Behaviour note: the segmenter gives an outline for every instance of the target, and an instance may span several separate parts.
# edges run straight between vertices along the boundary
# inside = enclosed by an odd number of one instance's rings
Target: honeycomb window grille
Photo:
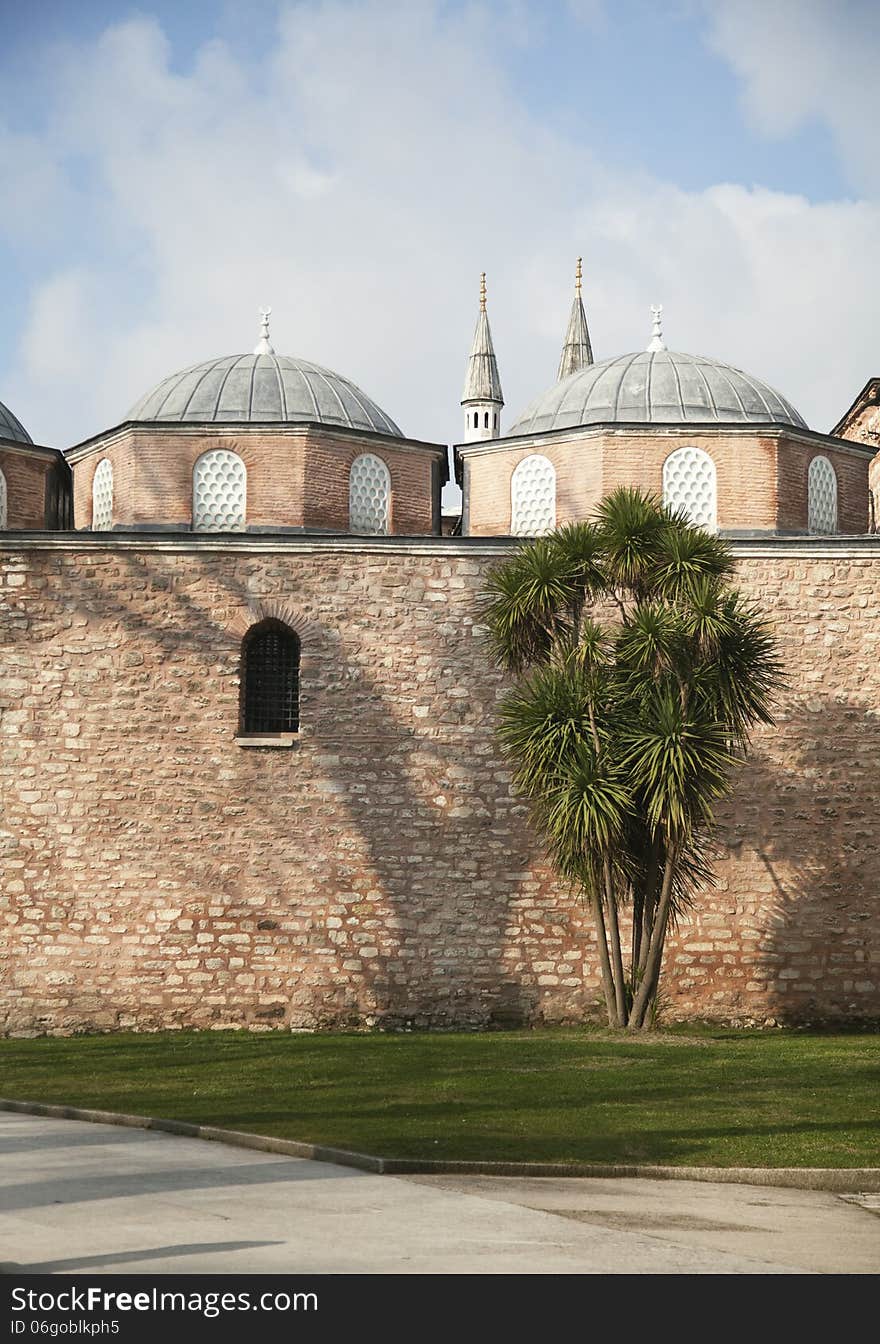
[[[514,470],[511,480],[511,534],[515,536],[537,536],[551,531],[556,525],[556,473],[553,465],[544,455],[532,454],[523,459]]]
[[[8,525],[8,496],[6,479],[4,473],[0,469],[0,529],[6,529]]]
[[[819,534],[836,533],[838,526],[837,489],[837,479],[834,467],[828,458],[818,455],[811,460],[808,475],[808,525],[810,533]]]
[[[247,484],[245,463],[236,453],[222,448],[204,453],[196,462],[193,474],[193,529],[201,531],[238,531],[245,529]]]
[[[683,447],[672,453],[666,460],[663,467],[663,502],[669,508],[684,515],[691,524],[711,532],[717,531],[717,481],[715,464],[707,453],[697,447]]]
[[[113,470],[109,460],[104,459],[98,464],[93,478],[92,493],[92,531],[108,531],[112,527],[113,515]]]
[[[349,527],[352,532],[370,535],[385,535],[389,533],[391,492],[391,482],[389,469],[383,460],[368,452],[357,457],[351,465],[349,483]]]
[[[245,636],[242,646],[239,732],[244,735],[254,735],[299,732],[300,640],[296,633],[280,621],[266,620],[252,627]]]

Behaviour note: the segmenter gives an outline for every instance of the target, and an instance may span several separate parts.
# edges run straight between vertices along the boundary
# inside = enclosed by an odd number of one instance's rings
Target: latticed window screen
[[[253,627],[246,636],[242,648],[241,689],[241,732],[248,734],[296,732],[299,728],[299,691],[300,641],[297,635],[281,622],[270,620]]]
[[[209,531],[231,531],[244,529],[246,513],[246,470],[244,462],[236,453],[222,448],[204,453],[196,462],[193,475],[193,529]]]
[[[832,463],[825,456],[817,456],[811,460],[808,476],[808,524],[810,532],[824,534],[836,532],[838,527],[837,516],[837,477]]]
[[[515,536],[537,536],[553,530],[556,520],[556,479],[554,466],[545,456],[533,454],[523,459],[513,472],[511,483],[511,534]]]
[[[109,460],[105,459],[98,464],[93,479],[92,497],[93,495],[92,529],[98,531],[105,531],[110,529],[112,525],[113,509],[113,475],[112,466]]]
[[[711,531],[717,530],[717,489],[715,464],[706,452],[696,447],[684,447],[673,452],[666,460],[663,467],[663,501],[670,509],[683,513],[693,525]]]
[[[5,476],[0,469],[0,528],[6,529],[8,520],[8,505],[7,486]]]
[[[351,465],[349,485],[349,526],[351,531],[364,534],[385,535],[389,532],[391,487],[390,473],[386,464],[375,455],[367,453],[357,457]]]

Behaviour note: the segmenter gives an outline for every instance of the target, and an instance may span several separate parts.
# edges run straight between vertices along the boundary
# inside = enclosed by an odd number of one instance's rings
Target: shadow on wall
[[[537,1020],[549,996],[555,1017],[580,1018],[598,999],[597,985],[563,955],[589,938],[578,900],[547,895],[547,874],[537,871],[523,803],[513,796],[491,732],[499,676],[487,671],[483,645],[459,610],[448,619],[441,601],[466,601],[462,593],[424,586],[417,564],[404,572],[399,558],[336,556],[337,574],[327,574],[330,557],[141,554],[88,549],[87,558],[67,580],[62,556],[46,555],[63,598],[15,630],[22,646],[34,651],[39,706],[22,728],[36,772],[53,754],[52,803],[21,806],[18,850],[28,863],[36,843],[47,859],[26,898],[68,946],[64,961],[53,957],[54,989],[46,988],[31,958],[40,945],[21,944],[14,974],[41,1027],[60,1028],[177,1025],[507,1025]],[[294,751],[240,749],[232,745],[238,713],[239,622],[292,590],[305,623],[302,714],[307,729]],[[66,743],[58,713],[76,718]],[[551,985],[537,979],[552,959]]]
[[[776,728],[761,734],[735,797],[735,813],[729,808],[722,833],[732,857],[718,868],[736,899],[740,923],[751,940],[743,940],[745,970],[743,1009],[747,1011],[751,995],[767,1005],[764,1015],[782,1022],[877,1019],[880,978],[880,714],[844,699],[817,695],[802,698],[779,715]]]

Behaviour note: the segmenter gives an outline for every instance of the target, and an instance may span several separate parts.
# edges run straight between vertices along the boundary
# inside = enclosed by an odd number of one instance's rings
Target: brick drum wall
[[[710,455],[717,469],[717,526],[730,530],[807,532],[808,526],[808,498],[807,475],[810,461],[821,453],[833,463],[838,479],[838,531],[859,536],[868,530],[868,456],[822,440],[804,441],[782,432],[754,433],[725,426],[712,431],[651,426],[649,430],[590,431],[557,437],[540,436],[524,443],[512,441],[509,447],[464,453],[468,478],[468,535],[496,536],[509,534],[511,523],[511,478],[519,461],[538,452],[552,461],[557,475],[557,524],[590,516],[601,498],[620,486],[647,489],[662,495],[664,461],[677,448],[694,445]]]
[[[486,664],[473,604],[486,570],[504,550],[490,543],[245,539],[227,546],[193,539],[91,541],[71,537],[4,543],[0,549],[0,769],[4,807],[0,844],[0,1026],[9,1033],[223,1025],[315,1027],[359,1023],[435,1025],[577,1019],[600,1011],[591,927],[574,895],[553,886],[492,737],[493,709],[503,681]],[[863,542],[737,544],[743,584],[776,618],[791,678],[776,731],[763,733],[737,796],[724,810],[718,887],[703,896],[672,944],[663,993],[666,1015],[744,1021],[880,1017],[880,598],[880,544]],[[295,623],[303,642],[301,738],[290,751],[236,747],[239,642],[250,623],[269,614]]]
[[[195,462],[206,451],[221,449],[236,453],[244,461],[247,473],[246,517],[248,526],[269,529],[289,527],[347,530],[349,525],[349,473],[351,464],[361,452],[379,455],[389,468],[392,492],[391,531],[401,535],[433,532],[432,465],[445,459],[445,448],[410,444],[402,440],[317,427],[284,425],[280,427],[130,427],[108,436],[108,440],[74,463],[74,527],[91,529],[93,477],[100,462],[106,457],[113,467],[113,521],[117,529],[154,523],[189,528],[192,520],[192,485]]]

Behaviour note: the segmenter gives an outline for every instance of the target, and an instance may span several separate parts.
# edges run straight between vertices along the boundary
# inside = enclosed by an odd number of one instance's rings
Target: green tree
[[[668,928],[712,879],[713,807],[730,789],[756,723],[771,723],[770,707],[783,678],[773,635],[758,610],[746,602],[731,584],[734,562],[725,544],[640,491],[621,489],[604,499],[591,522],[571,524],[524,545],[489,576],[481,612],[493,660],[516,678],[501,704],[499,730],[519,791],[530,800],[533,817],[559,873],[582,890],[593,912],[608,1020],[611,1026],[644,1029],[653,1023]],[[621,930],[623,909],[631,916],[630,946],[625,956]]]

